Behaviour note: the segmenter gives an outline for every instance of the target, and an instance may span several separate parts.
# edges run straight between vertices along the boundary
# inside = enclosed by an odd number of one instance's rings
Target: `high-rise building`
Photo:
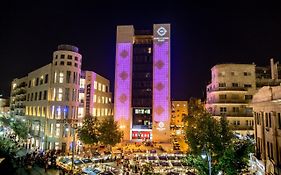
[[[81,75],[82,56],[78,51],[78,47],[67,45],[59,45],[58,50],[53,53],[53,61],[49,64],[31,72],[27,76],[20,79],[16,79],[12,82],[11,97],[11,112],[14,117],[22,119],[27,122],[30,129],[31,138],[30,136],[27,142],[29,148],[34,147],[42,149],[60,149],[67,152],[71,150],[73,136],[71,131],[81,120],[86,113],[92,114],[93,108],[95,107],[92,103],[94,95],[101,94],[99,98],[106,97],[111,100],[111,94],[109,91],[109,81],[93,72],[87,71]],[[100,106],[104,111],[106,107],[110,111],[110,105],[106,104],[107,107]],[[96,88],[96,83],[98,83]]]
[[[252,101],[252,105],[254,113],[255,126],[255,161],[257,174],[281,174],[281,86],[272,87],[266,86],[258,90],[258,91],[254,96]]]
[[[116,60],[115,79],[114,116],[124,134],[123,140],[126,141],[133,140],[137,141],[146,140],[150,140],[158,142],[168,142],[170,138],[170,110],[171,106],[170,99],[170,24],[154,24],[153,31],[141,30],[134,30],[134,26],[117,26]]]
[[[206,108],[214,117],[218,118],[221,116],[225,116],[229,122],[230,128],[236,132],[242,135],[253,134],[253,126],[254,122],[253,120],[252,109],[249,104],[251,102],[253,95],[256,91],[256,90],[255,64],[220,64],[215,66],[211,69],[212,75],[212,79],[211,83],[207,87],[207,95]]]

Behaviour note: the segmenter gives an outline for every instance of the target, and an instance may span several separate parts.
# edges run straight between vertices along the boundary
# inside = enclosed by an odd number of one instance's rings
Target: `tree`
[[[209,152],[212,158],[212,172],[215,174],[225,169],[224,167],[229,167],[223,172],[228,175],[237,174],[243,170],[247,165],[248,157],[249,159],[250,148],[252,144],[251,142],[245,142],[237,141],[233,134],[230,130],[226,118],[222,115],[219,120],[212,117],[210,113],[200,106],[198,107],[194,106],[189,108],[189,114],[187,118],[186,139],[192,153],[187,160],[187,163],[197,169],[201,173],[199,174],[204,174],[208,172],[208,169],[206,165],[206,160],[203,160],[200,156],[203,150]],[[190,156],[195,160],[190,162]],[[197,105],[194,103],[189,103],[192,105]],[[243,152],[242,147],[244,150]]]
[[[18,137],[22,139],[27,139],[28,135],[28,130],[29,130],[26,122],[22,121],[18,119],[16,120],[13,121],[15,122],[11,122],[11,129],[13,129],[13,130]]]
[[[110,150],[112,146],[115,146],[116,144],[121,142],[121,138],[123,137],[123,133],[119,130],[117,122],[115,121],[114,120],[113,116],[110,116],[102,121],[99,127],[100,136],[99,141],[104,144],[108,146],[110,146]]]
[[[93,145],[97,143],[98,143],[100,134],[98,130],[99,125],[99,121],[98,121],[97,117],[94,117],[90,115],[87,115],[83,118],[82,127],[78,128],[78,136],[79,138],[84,144]]]

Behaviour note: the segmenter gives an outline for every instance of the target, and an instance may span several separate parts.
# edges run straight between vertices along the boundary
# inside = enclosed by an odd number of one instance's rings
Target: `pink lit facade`
[[[124,132],[123,140],[127,141],[131,140],[136,141],[151,140],[161,142],[168,142],[170,137],[170,24],[155,24],[153,32],[147,31],[135,31],[133,26],[117,26],[117,32],[116,55],[115,83],[114,116],[115,120],[118,121],[120,129]]]

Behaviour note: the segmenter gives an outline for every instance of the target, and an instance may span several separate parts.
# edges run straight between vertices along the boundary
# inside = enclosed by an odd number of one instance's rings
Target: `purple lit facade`
[[[147,139],[158,142],[169,142],[170,138],[170,54],[170,24],[154,24],[153,30],[137,30],[135,31],[133,26],[117,26],[116,60],[115,81],[114,117],[118,123],[120,128],[124,133],[123,141],[127,141],[132,140],[141,142]]]
[[[132,44],[130,43],[118,43],[117,46],[116,64],[115,85],[115,95],[114,108],[114,112],[115,120],[119,121],[124,119],[125,120],[129,120],[130,116],[131,100],[131,69],[132,61],[131,56]]]
[[[153,116],[153,120],[156,122],[164,122],[168,120],[169,120],[169,112],[170,104],[169,89],[170,91],[169,84],[169,43],[167,41],[160,43],[158,42],[154,43],[154,47],[153,74],[153,110],[154,108]]]

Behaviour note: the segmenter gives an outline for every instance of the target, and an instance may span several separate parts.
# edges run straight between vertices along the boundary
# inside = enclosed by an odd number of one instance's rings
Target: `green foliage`
[[[121,138],[123,137],[123,133],[120,131],[119,130],[117,122],[115,122],[113,116],[111,116],[103,120],[100,124],[99,128],[100,136],[99,141],[104,144],[107,145],[111,146],[115,146],[117,143],[121,142]]]
[[[80,140],[85,144],[93,145],[99,143],[106,144],[104,145],[114,146],[121,141],[122,136],[123,136],[122,132],[119,131],[118,126],[116,121],[115,123],[113,116],[111,116],[107,118],[102,121],[100,121],[95,117],[88,115],[84,117],[82,127],[78,128],[78,135]]]
[[[98,130],[99,125],[99,121],[98,121],[97,117],[94,117],[90,115],[86,115],[83,120],[82,127],[78,128],[78,136],[81,141],[85,144],[93,145],[94,144],[98,143],[100,134]]]
[[[219,120],[213,118],[210,113],[200,106],[196,107],[197,103],[192,102],[188,105],[196,105],[189,108],[189,114],[187,119],[188,125],[186,129],[186,140],[191,150],[190,154],[187,159],[187,163],[191,166],[195,168],[201,173],[198,174],[203,174],[208,172],[207,164],[207,160],[203,160],[201,157],[201,154],[204,149],[210,153],[212,158],[212,172],[216,175],[219,171],[223,171],[225,174],[230,175],[238,174],[247,167],[249,157],[249,153],[253,151],[253,143],[248,140],[237,140],[234,135],[230,130],[226,119],[223,115]]]
[[[20,120],[15,120],[15,121],[11,123],[11,127],[17,136],[22,139],[27,139],[28,135],[28,127],[26,123]]]

